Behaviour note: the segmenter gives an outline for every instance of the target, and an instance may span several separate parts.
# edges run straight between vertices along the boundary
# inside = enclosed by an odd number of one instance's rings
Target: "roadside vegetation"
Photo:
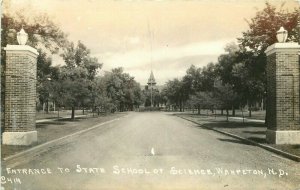
[[[192,65],[187,70],[185,75],[181,79],[176,78],[167,82],[162,92],[162,96],[167,99],[166,106],[168,110],[183,111],[187,109],[192,110],[196,109],[198,114],[201,114],[201,109],[211,110],[213,114],[217,109],[225,112],[228,118],[230,109],[233,116],[236,109],[242,110],[242,116],[246,110],[250,118],[253,111],[265,109],[266,103],[266,56],[264,52],[268,46],[276,42],[276,33],[282,25],[288,32],[288,42],[299,42],[299,28],[297,28],[297,23],[299,15],[299,9],[289,11],[285,9],[284,4],[280,7],[276,9],[272,4],[266,2],[264,10],[258,10],[254,18],[246,21],[250,27],[242,33],[241,37],[237,39],[238,44],[233,42],[226,45],[225,50],[225,54],[219,56],[217,63],[210,63],[206,66],[201,68]]]
[[[34,10],[30,11],[30,17],[19,11],[13,11],[9,7],[4,9],[2,17],[1,48],[9,44],[17,44],[16,37],[18,31],[23,27],[29,36],[28,45],[38,49],[39,53],[37,64],[37,92],[38,96],[37,109],[47,113],[52,110],[56,110],[59,117],[59,110],[71,110],[70,114],[71,118],[75,119],[75,110],[81,110],[84,115],[87,109],[94,114],[119,111],[138,110],[141,105],[149,105],[150,95],[148,91],[143,90],[138,82],[121,68],[115,68],[109,71],[102,71],[103,63],[95,57],[87,46],[81,41],[73,42],[68,39],[68,35],[55,23],[51,19],[48,15],[35,13]],[[299,42],[299,30],[297,26],[299,9],[287,11],[283,5],[277,8],[267,2],[265,8],[258,11],[252,19],[246,21],[250,27],[237,38],[237,43],[230,43],[225,46],[225,54],[220,55],[216,63],[209,63],[203,68],[192,65],[187,69],[185,76],[168,81],[160,91],[153,91],[153,107],[162,107],[166,110],[179,111],[196,110],[199,115],[203,109],[214,111],[219,109],[228,116],[230,109],[233,116],[236,109],[246,112],[251,116],[253,110],[264,109],[266,104],[266,56],[264,52],[268,46],[276,42],[276,31],[282,26],[289,32],[288,41]],[[5,65],[5,51],[1,51],[1,107],[4,108],[5,85],[4,81]],[[58,66],[52,58],[53,54],[60,55],[66,64]],[[160,108],[141,108],[140,111],[163,110]]]
[[[47,14],[40,14],[31,9],[29,16],[18,11],[13,11],[11,7],[5,7],[1,20],[2,36],[1,47],[5,47],[9,44],[13,45],[18,44],[16,36],[22,27],[28,34],[29,39],[27,44],[37,49],[39,53],[37,60],[37,107],[38,111],[43,111],[43,113],[48,113],[53,110],[57,111],[59,117],[59,110],[71,110],[70,116],[73,120],[75,117],[75,110],[81,109],[84,115],[86,109],[98,115],[102,112],[109,112],[133,110],[139,107],[143,100],[140,84],[136,82],[134,78],[123,71],[123,68],[115,68],[100,75],[103,63],[93,56],[91,51],[83,42],[79,41],[75,43],[69,40],[67,34],[55,23],[51,19]],[[6,60],[5,59],[5,51],[1,51],[1,107],[4,108],[5,92],[5,76],[4,78]],[[61,56],[66,64],[60,65],[56,64],[52,58],[54,54]]]

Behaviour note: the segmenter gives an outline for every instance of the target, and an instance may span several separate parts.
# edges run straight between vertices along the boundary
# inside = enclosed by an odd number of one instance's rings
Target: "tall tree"
[[[67,41],[67,35],[45,14],[31,14],[30,18],[23,15],[22,12],[18,12],[15,14],[11,14],[5,10],[1,18],[1,47],[5,47],[9,44],[17,44],[17,32],[23,27],[28,34],[28,40],[27,44],[39,50],[39,55],[37,59],[37,66],[38,74],[37,78],[38,90],[40,96],[39,98],[43,101],[48,98],[46,94],[49,94],[48,90],[46,86],[47,81],[44,79],[50,77],[51,73],[51,60],[47,57],[49,57],[45,52],[55,53],[61,48],[63,49]],[[5,51],[1,51],[1,93],[2,99],[1,105],[5,104],[4,103],[5,85],[4,77],[6,60],[5,55]]]
[[[297,23],[299,15],[299,8],[294,10],[295,11],[290,12],[284,9],[284,4],[278,9],[274,6],[267,2],[264,4],[266,5],[264,9],[257,12],[255,16],[250,20],[246,20],[249,26],[248,30],[242,33],[243,37],[238,39],[239,42],[246,51],[250,50],[256,55],[264,53],[265,49],[270,45],[271,45],[277,41],[276,37],[276,33],[282,25],[289,33],[288,41],[293,41],[297,42],[299,39],[299,32],[297,29]]]
[[[198,111],[198,114],[201,114],[201,109],[211,109],[216,105],[214,101],[213,93],[212,92],[204,91],[199,91],[192,95],[191,95],[188,101],[189,101],[189,105],[190,104],[194,107],[196,107]]]
[[[179,108],[180,111],[184,111],[184,103],[187,101],[188,97],[185,91],[184,90],[184,86],[182,80],[176,79],[172,79],[174,80],[169,80],[163,90],[165,95],[167,96],[170,104],[171,105],[177,109],[178,106]]]
[[[253,103],[264,98],[266,90],[266,56],[264,53],[267,47],[277,42],[276,33],[282,25],[289,33],[288,41],[299,41],[299,31],[297,28],[297,23],[299,15],[299,8],[291,12],[284,9],[284,3],[279,9],[267,2],[265,8],[257,12],[255,16],[249,22],[248,20],[249,29],[243,33],[242,38],[238,38],[240,46],[240,50],[237,57],[236,63],[239,63],[234,67],[235,72],[234,75],[239,77],[241,89],[246,93],[242,94],[247,97],[247,101],[250,108],[249,113],[251,117],[251,108]]]
[[[119,111],[133,110],[134,106],[138,106],[137,107],[141,104],[142,100],[142,94],[140,86],[134,79],[135,78],[131,76],[127,73],[123,73],[123,68],[114,68],[111,72],[107,72],[105,75],[106,87],[107,95],[112,101],[116,108],[117,107]]]
[[[219,83],[219,85],[216,85],[213,94],[215,95],[213,95],[217,104],[220,107],[218,108],[225,109],[226,111],[227,120],[228,122],[229,111],[235,103],[235,102],[237,98],[237,93],[234,91],[232,86],[228,84],[224,84]]]
[[[97,73],[97,70],[101,68],[102,64],[97,62],[99,61],[95,58],[91,57],[90,51],[84,44],[79,41],[76,47],[73,43],[69,43],[65,51],[62,55],[66,65],[61,68],[61,74],[60,79],[66,87],[64,95],[67,97],[66,101],[66,105],[70,106],[72,110],[71,118],[74,119],[75,117],[75,108],[80,107],[84,109],[86,105],[92,102],[91,96],[93,88],[93,81]]]

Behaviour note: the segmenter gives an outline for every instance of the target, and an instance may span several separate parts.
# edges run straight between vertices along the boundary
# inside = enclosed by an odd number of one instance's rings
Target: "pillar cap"
[[[4,49],[4,50],[9,51],[28,51],[36,55],[39,55],[38,51],[34,48],[30,46],[26,45],[7,45]]]
[[[267,56],[273,53],[274,53],[279,50],[286,50],[284,51],[291,49],[295,50],[296,49],[300,50],[300,45],[297,43],[274,43],[274,44],[268,47],[265,51],[265,52]]]

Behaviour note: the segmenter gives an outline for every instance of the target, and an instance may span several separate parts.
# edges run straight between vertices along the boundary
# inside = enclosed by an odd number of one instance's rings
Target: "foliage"
[[[142,90],[142,93],[144,105],[146,107],[150,107],[151,105],[151,95],[152,97],[152,101],[153,107],[159,107],[159,104],[162,104],[162,101],[161,94],[158,89],[157,89],[153,87],[152,91],[151,88],[152,87],[146,87],[146,89]]]
[[[264,9],[257,12],[254,18],[247,22],[249,26],[249,30],[242,33],[243,37],[242,38],[238,38],[239,42],[244,49],[245,52],[249,50],[257,55],[262,54],[269,45],[271,45],[277,41],[276,37],[276,33],[282,25],[288,31],[289,35],[288,40],[291,41],[299,42],[299,34],[297,28],[297,24],[299,13],[299,8],[294,10],[293,12],[289,12],[284,9],[284,3],[277,11],[276,7],[267,2],[266,1],[266,6]]]
[[[299,9],[289,12],[284,9],[284,3],[278,11],[276,7],[267,2],[265,8],[256,13],[255,17],[248,21],[249,29],[242,33],[242,37],[237,39],[240,44],[230,43],[224,48],[226,53],[219,56],[217,64],[210,63],[205,67],[201,68],[197,68],[193,65],[188,69],[185,76],[181,79],[175,79],[168,82],[166,87],[163,92],[168,99],[169,104],[177,105],[181,102],[186,102],[190,107],[205,108],[218,108],[227,110],[248,104],[250,109],[254,102],[260,101],[264,98],[266,89],[266,56],[264,52],[268,46],[276,42],[276,31],[282,26],[289,32],[288,41],[299,41],[299,32],[297,28],[298,13]]]
[[[102,76],[98,76],[98,72],[102,66],[98,59],[92,56],[90,49],[80,41],[76,44],[68,40],[66,34],[51,20],[47,14],[37,14],[33,11],[29,11],[28,17],[21,11],[6,11],[2,16],[1,47],[5,47],[8,44],[17,44],[16,32],[23,28],[28,34],[28,45],[38,49],[39,53],[37,60],[37,91],[39,102],[42,104],[50,101],[55,103],[59,107],[72,108],[72,118],[75,118],[75,108],[89,109],[108,112],[132,110],[142,104],[144,98],[139,83],[136,82],[133,77],[126,73],[124,73],[122,68],[116,68]],[[59,67],[54,67],[50,58],[52,54],[60,54],[66,64]],[[1,51],[1,63],[1,76],[4,80],[5,60],[5,51]],[[5,83],[3,79],[1,85],[1,95],[4,96]],[[6,2],[8,6],[10,2]]]
[[[38,49],[40,48],[44,50],[48,50],[54,53],[58,51],[58,48],[63,48],[67,42],[67,35],[51,20],[47,14],[42,14],[34,15],[34,14],[29,17],[25,17],[22,13],[18,13],[13,15],[7,13],[3,13],[1,20],[2,29],[1,34],[1,46],[4,47],[8,44],[17,44],[17,40],[16,36],[18,31],[23,27],[28,35],[28,40],[27,44],[34,47]]]
[[[200,92],[196,92],[193,96],[192,94],[189,100],[189,104],[191,104],[193,106],[198,108],[199,109],[201,108],[210,109],[214,106],[213,101],[213,97],[214,99],[212,92],[204,91],[198,91]]]
[[[17,44],[17,40],[16,36],[18,31],[23,27],[28,34],[28,40],[27,44],[34,47],[39,50],[39,55],[37,59],[37,87],[38,97],[41,102],[45,102],[49,100],[49,92],[50,88],[48,79],[53,77],[55,77],[51,75],[57,75],[57,68],[51,67],[51,59],[48,58],[47,51],[54,53],[58,51],[59,48],[63,48],[67,40],[66,34],[60,30],[60,28],[53,22],[50,19],[46,14],[36,15],[29,18],[24,16],[21,12],[19,12],[13,15],[12,14],[4,13],[1,18],[1,47],[5,47],[9,44],[12,45]],[[1,104],[4,105],[5,84],[4,75],[6,62],[5,51],[1,51],[1,92],[2,100]]]
[[[98,63],[97,59],[90,56],[90,51],[84,44],[79,41],[75,47],[74,43],[69,43],[65,51],[62,55],[66,65],[61,68],[59,81],[65,86],[63,95],[67,100],[63,104],[72,108],[72,118],[74,118],[74,109],[79,106],[83,108],[92,104],[96,102],[93,99],[93,92],[95,87],[94,83],[93,83],[97,73],[97,70],[101,68],[103,64]]]
[[[128,73],[124,73],[122,68],[115,68],[110,72],[106,72],[104,77],[107,95],[112,101],[113,105],[120,111],[132,110],[137,107],[142,103],[142,94],[140,86],[134,79],[134,77],[131,77]]]

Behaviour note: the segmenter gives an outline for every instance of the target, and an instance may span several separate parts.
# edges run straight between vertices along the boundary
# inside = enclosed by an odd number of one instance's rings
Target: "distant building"
[[[159,92],[158,88],[156,84],[157,84],[154,77],[153,71],[151,71],[150,76],[143,92],[146,98],[145,101],[145,107],[158,107],[159,105]]]
[[[150,77],[149,77],[147,85],[145,87],[146,91],[148,88],[150,91],[151,87],[152,89],[156,89],[156,83],[153,72],[151,69]]]

